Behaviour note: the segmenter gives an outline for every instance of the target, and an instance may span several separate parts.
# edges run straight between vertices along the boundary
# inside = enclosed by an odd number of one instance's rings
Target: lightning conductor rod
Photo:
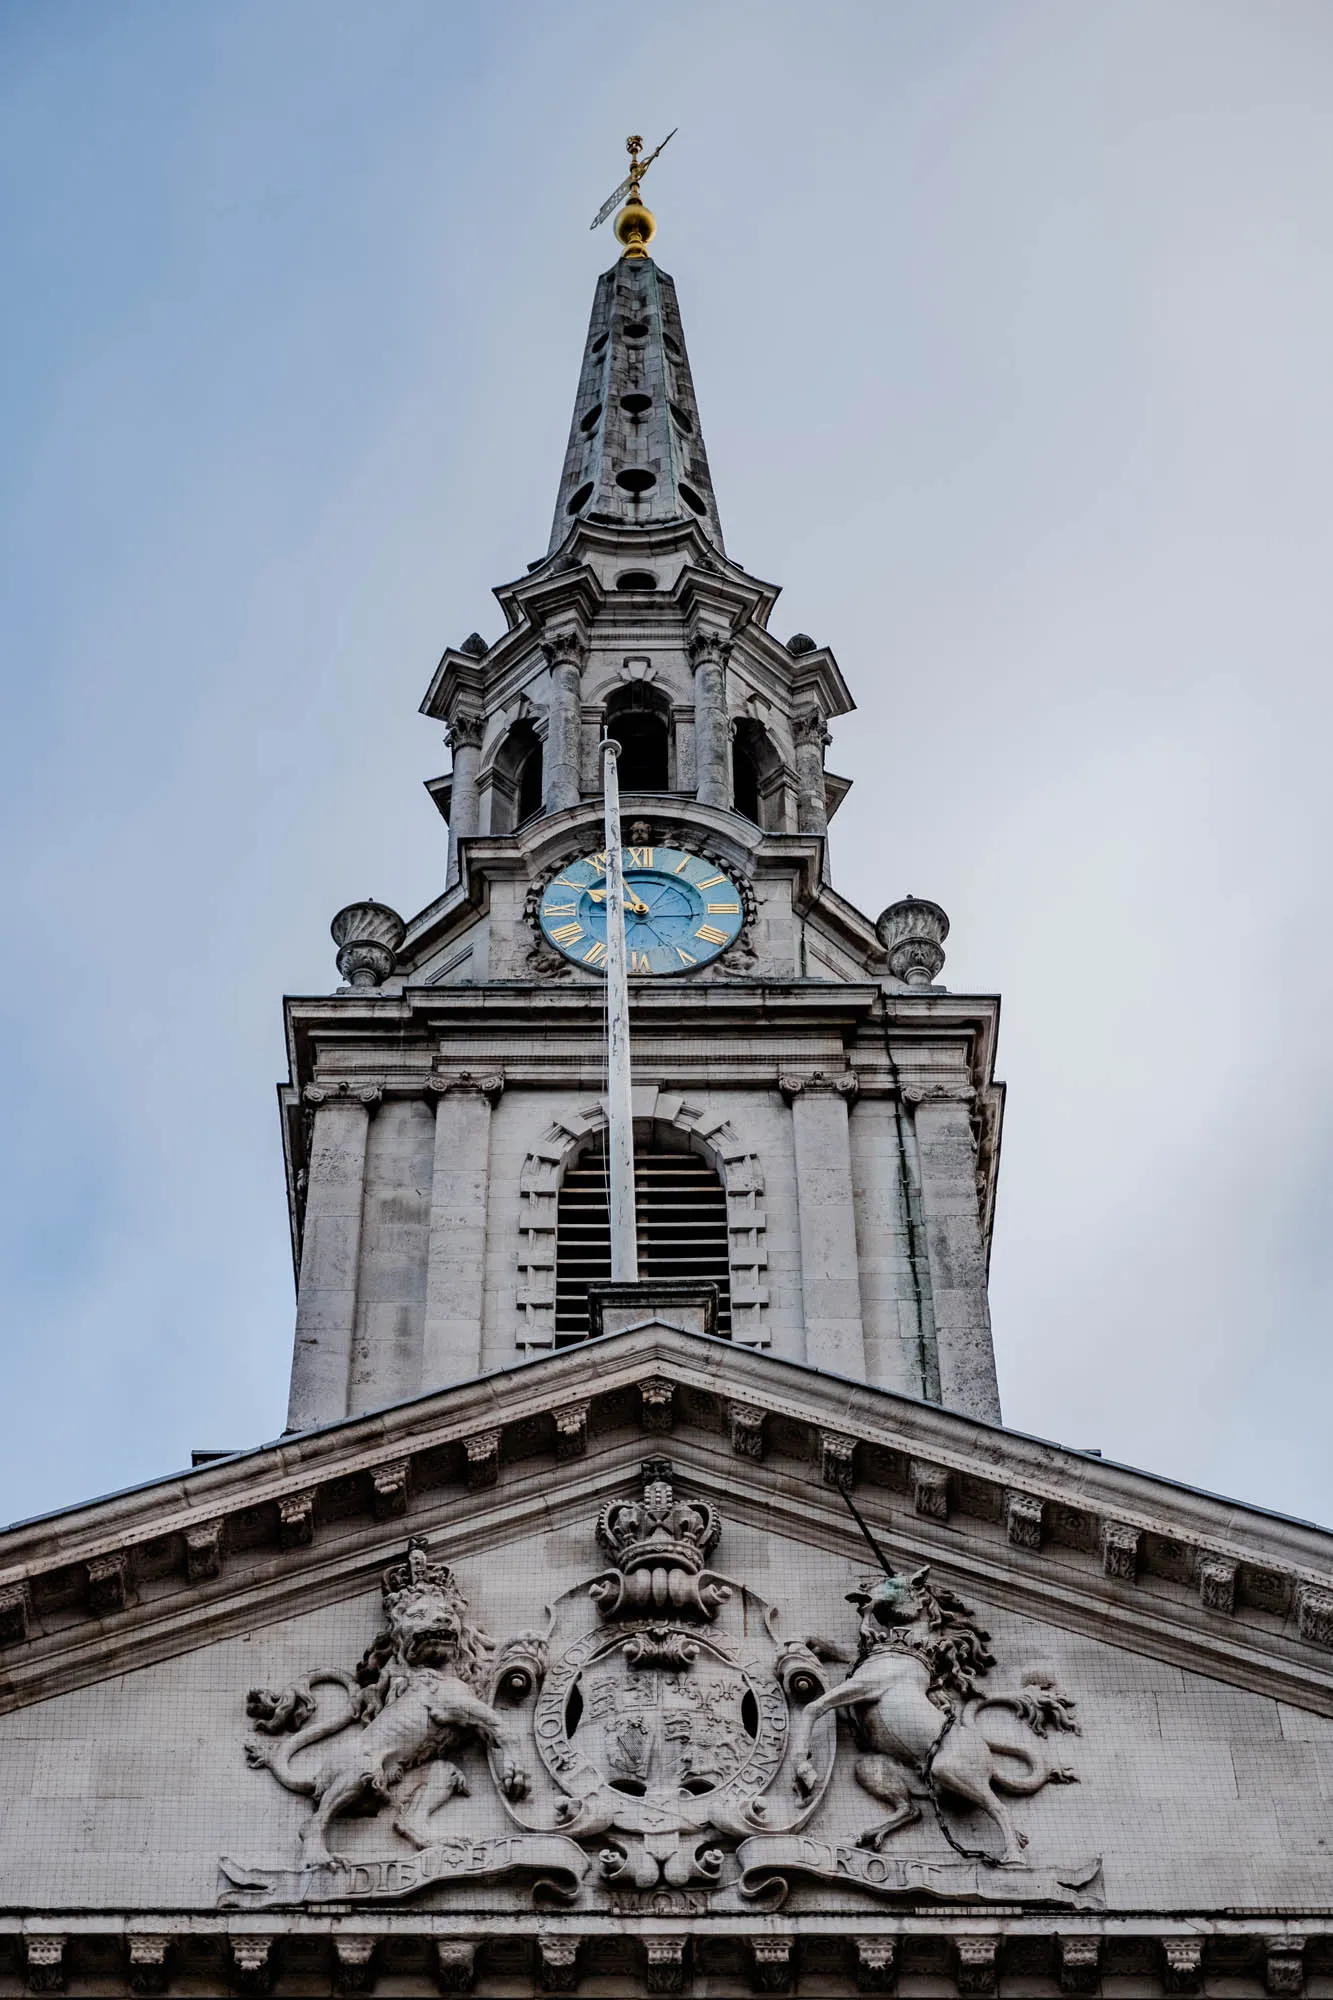
[[[625,889],[623,873],[617,760],[620,746],[609,738],[602,740],[606,859],[606,971],[609,1181],[611,1281],[637,1281],[639,1275],[636,1214],[629,1009],[625,928]]]

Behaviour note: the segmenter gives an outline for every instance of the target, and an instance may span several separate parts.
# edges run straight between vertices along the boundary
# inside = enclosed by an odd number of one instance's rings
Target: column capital
[[[812,744],[822,748],[831,744],[832,740],[822,711],[814,705],[804,705],[793,712],[791,719],[792,738],[797,745]]]
[[[548,666],[553,670],[562,666],[571,666],[581,671],[587,656],[588,648],[586,639],[578,629],[563,629],[558,631],[544,630],[540,643],[540,648]]]
[[[975,1103],[977,1095],[975,1088],[969,1084],[963,1083],[954,1084],[933,1083],[929,1084],[904,1084],[900,1092],[904,1102],[916,1108],[924,1104],[956,1104],[969,1106]]]
[[[456,756],[460,749],[479,749],[483,740],[485,728],[485,718],[480,714],[460,711],[450,717],[446,729],[446,743]]]
[[[383,1085],[379,1083],[367,1084],[354,1084],[344,1081],[337,1084],[307,1084],[302,1093],[302,1102],[315,1108],[328,1103],[359,1104],[368,1110],[381,1101],[383,1094]]]
[[[690,632],[687,643],[691,664],[696,669],[708,665],[726,666],[732,649],[732,639],[728,633],[697,627]]]
[[[819,1071],[802,1074],[782,1072],[778,1077],[778,1087],[789,1103],[804,1094],[816,1095],[822,1094],[839,1096],[849,1103],[857,1096],[859,1089],[858,1077],[848,1071],[835,1075]]]
[[[440,1099],[453,1090],[473,1091],[493,1103],[500,1097],[505,1087],[504,1071],[494,1071],[475,1074],[465,1070],[450,1074],[435,1074],[426,1079],[425,1088],[428,1094]]]

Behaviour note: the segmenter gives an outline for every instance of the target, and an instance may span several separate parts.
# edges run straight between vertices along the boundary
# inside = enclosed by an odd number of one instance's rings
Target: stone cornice
[[[677,1389],[672,1451],[683,1482],[727,1482],[728,1509],[859,1564],[864,1556],[838,1490],[851,1479],[869,1523],[907,1562],[926,1562],[1034,1617],[1333,1715],[1333,1537],[1327,1532],[744,1348],[657,1326],[606,1338],[12,1529],[0,1537],[0,1707],[22,1705],[367,1585],[403,1534],[448,1531],[451,1552],[481,1554],[633,1477],[649,1426],[644,1384]],[[579,1451],[571,1458],[560,1413],[577,1408]]]

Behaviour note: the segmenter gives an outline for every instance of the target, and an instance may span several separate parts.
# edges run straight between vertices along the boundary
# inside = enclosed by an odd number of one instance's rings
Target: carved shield
[[[649,1835],[709,1826],[743,1832],[763,1821],[749,1810],[773,1779],[782,1763],[788,1732],[787,1700],[769,1657],[738,1647],[716,1632],[630,1620],[586,1633],[553,1658],[533,1719],[541,1757],[571,1804],[565,1826],[574,1833],[612,1826]]]

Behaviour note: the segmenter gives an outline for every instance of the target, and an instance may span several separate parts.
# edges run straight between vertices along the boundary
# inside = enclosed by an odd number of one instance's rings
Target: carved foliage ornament
[[[1073,1705],[1047,1667],[1029,1665],[1014,1686],[992,1685],[996,1654],[972,1607],[924,1570],[879,1577],[849,1593],[858,1618],[854,1659],[829,1640],[784,1636],[779,1609],[715,1567],[723,1520],[709,1499],[680,1491],[669,1459],[645,1460],[637,1492],[607,1502],[594,1527],[608,1565],[547,1606],[545,1628],[496,1646],[473,1616],[452,1569],[417,1543],[382,1575],[382,1625],[353,1671],[318,1667],[281,1690],[251,1689],[248,1762],[311,1803],[296,1855],[275,1865],[223,1861],[227,1908],[394,1901],[431,1888],[527,1875],[529,1896],[595,1910],[658,1912],[662,1897],[734,1914],[777,1908],[803,1877],[883,1899],[1100,1906],[1099,1861],[1030,1866],[1009,1802],[1074,1779],[1066,1749],[1078,1732]],[[882,1808],[880,1818],[849,1834],[862,1793]],[[657,1969],[663,1991],[684,1975],[674,1952]],[[762,1412],[736,1405],[736,1423],[756,1433]],[[764,1978],[787,1977],[779,1953]],[[870,1988],[885,1968],[866,1962]]]

